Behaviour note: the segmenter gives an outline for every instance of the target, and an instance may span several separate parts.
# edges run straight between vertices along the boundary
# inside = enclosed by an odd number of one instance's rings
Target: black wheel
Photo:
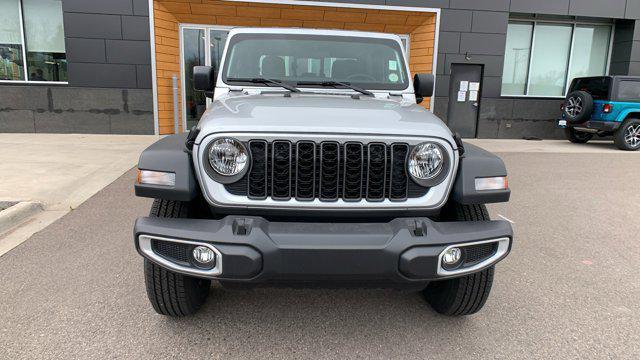
[[[582,123],[590,119],[593,109],[593,98],[588,92],[582,91],[573,91],[566,96],[563,106],[563,112],[567,121],[570,123],[577,124]]]
[[[423,292],[427,301],[436,312],[446,315],[453,316],[469,315],[478,312],[484,305],[489,295],[492,285],[494,273],[494,267],[492,266],[479,272],[452,279],[431,282]],[[441,219],[447,221],[481,221],[490,220],[488,212],[484,205],[464,205],[453,203],[447,205],[441,214]]]
[[[593,138],[593,134],[585,132],[576,131],[575,129],[571,128],[565,128],[565,134],[568,140],[573,143],[586,143]]]
[[[630,151],[638,150],[640,147],[640,119],[630,118],[625,120],[622,124],[616,131],[613,136],[615,145],[620,149]]]
[[[202,279],[184,275],[163,268],[145,258],[144,263],[145,282],[148,298],[156,312],[163,315],[178,317],[190,315],[196,312],[203,304],[208,296],[211,284],[210,280]],[[182,218],[189,216],[191,207],[189,203],[159,199],[155,199],[150,212],[151,217]]]

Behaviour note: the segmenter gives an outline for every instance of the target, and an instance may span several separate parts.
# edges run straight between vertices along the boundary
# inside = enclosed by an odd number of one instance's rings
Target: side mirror
[[[193,79],[194,89],[198,91],[212,92],[215,87],[216,76],[215,72],[214,67],[210,66],[194,66],[193,71]]]
[[[432,97],[434,90],[434,74],[415,74],[413,82],[414,87],[414,91],[416,98],[416,103],[421,103],[425,97]]]

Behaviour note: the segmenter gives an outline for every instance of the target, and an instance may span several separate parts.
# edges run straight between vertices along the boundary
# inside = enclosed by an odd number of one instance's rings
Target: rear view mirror
[[[413,84],[417,103],[421,103],[426,97],[430,97],[433,95],[434,87],[434,74],[415,74]]]
[[[198,91],[212,92],[215,87],[216,74],[213,66],[194,66],[193,71],[193,79],[194,89]]]

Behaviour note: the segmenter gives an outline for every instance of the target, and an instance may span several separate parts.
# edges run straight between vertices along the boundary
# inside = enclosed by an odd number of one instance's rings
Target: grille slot
[[[355,202],[365,199],[371,202],[378,202],[386,200],[401,202],[406,200],[423,196],[430,190],[411,181],[406,169],[406,163],[411,147],[404,143],[371,143],[326,141],[318,143],[305,140],[294,143],[284,140],[269,142],[262,140],[252,140],[247,143],[251,154],[251,166],[247,175],[235,183],[225,185],[226,190],[235,195],[244,196],[256,200],[263,200],[270,197],[274,200],[286,201],[294,198],[300,201],[312,201],[316,199],[325,202],[341,200]]]
[[[291,197],[291,166],[292,144],[287,141],[275,141],[272,145],[272,158],[271,163],[272,167],[271,178],[271,197],[277,200],[289,200]]]
[[[333,201],[337,200],[339,196],[340,166],[340,145],[336,142],[322,142],[320,148],[319,196],[322,201]]]
[[[258,140],[249,141],[249,149],[251,153],[252,164],[248,176],[248,197],[254,199],[265,199],[267,196],[267,183],[268,147],[266,141]]]
[[[387,158],[386,154],[387,148],[385,144],[373,143],[368,145],[368,156],[367,179],[367,188],[366,196],[368,201],[380,201],[384,200],[385,194],[385,189],[387,174]]]
[[[405,144],[393,144],[391,147],[391,171],[389,191],[389,198],[396,201],[405,200],[408,196],[408,183],[409,179],[406,168],[409,147]]]
[[[297,144],[296,161],[296,198],[299,200],[304,200],[309,201],[314,199],[315,195],[315,185],[316,151],[316,144],[308,141],[302,141]]]

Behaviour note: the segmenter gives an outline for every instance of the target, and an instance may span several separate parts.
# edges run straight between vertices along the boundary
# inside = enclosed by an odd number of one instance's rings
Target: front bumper
[[[433,280],[459,276],[481,270],[502,260],[510,251],[513,235],[511,225],[505,221],[456,222],[435,222],[427,218],[398,218],[386,223],[330,223],[272,222],[260,217],[228,216],[220,220],[157,218],[145,217],[137,219],[134,229],[135,247],[141,255],[158,264],[173,271],[199,277],[228,281],[250,283],[336,281],[383,284],[419,284]],[[216,266],[211,269],[202,269],[185,262],[175,261],[155,251],[151,245],[153,241],[175,244],[184,248],[187,256],[193,246],[204,245],[214,249],[217,255]],[[495,251],[482,260],[454,270],[445,270],[441,264],[442,253],[448,247],[455,245],[471,251],[473,245],[491,243]]]

